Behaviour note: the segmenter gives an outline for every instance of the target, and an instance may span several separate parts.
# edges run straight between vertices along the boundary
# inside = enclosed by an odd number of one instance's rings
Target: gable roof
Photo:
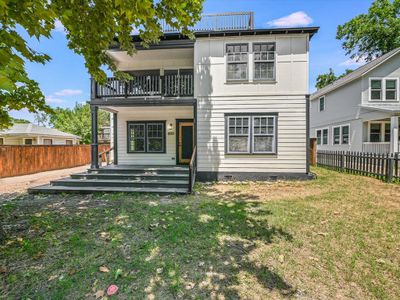
[[[361,77],[377,67],[399,53],[400,53],[400,48],[397,48],[366,64],[362,66],[345,76],[337,80],[312,94],[310,98],[312,101],[324,95]]]
[[[80,139],[80,137],[72,134],[63,132],[59,130],[52,128],[48,128],[29,123],[15,123],[11,128],[4,130],[0,131],[0,136],[5,135],[17,135],[40,136],[50,136],[55,137],[72,138],[76,138]]]

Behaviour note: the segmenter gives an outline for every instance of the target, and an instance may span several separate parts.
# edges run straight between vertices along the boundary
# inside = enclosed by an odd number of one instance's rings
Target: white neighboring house
[[[43,127],[29,123],[15,123],[11,128],[4,130],[0,131],[0,145],[74,145],[79,144],[80,137],[72,134],[63,132],[56,129]]]
[[[317,150],[340,150],[381,153],[394,153],[399,152],[399,126],[400,104],[399,88],[400,68],[400,47],[357,69],[346,76],[323,88],[311,95],[311,116],[310,137],[317,138]]]

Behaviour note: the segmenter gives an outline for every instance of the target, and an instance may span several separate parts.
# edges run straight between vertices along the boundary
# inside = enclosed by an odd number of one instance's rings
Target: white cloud
[[[83,93],[82,90],[70,89],[64,89],[59,91],[58,91],[54,93],[57,96],[68,96],[79,95]]]
[[[307,26],[313,23],[313,19],[304,12],[302,11],[298,11],[286,16],[276,19],[273,20],[267,23],[268,26],[277,27],[292,27],[303,26]]]
[[[60,20],[56,19],[55,22],[54,26],[55,25],[54,31],[58,32],[65,33],[65,28],[61,22]]]
[[[62,100],[62,99],[54,97],[55,96],[50,95],[48,96],[46,96],[45,99],[47,103],[52,104],[59,104],[65,101]]]
[[[358,67],[364,65],[366,62],[365,57],[361,57],[357,58],[349,59],[345,61],[340,64],[341,66],[352,67]]]

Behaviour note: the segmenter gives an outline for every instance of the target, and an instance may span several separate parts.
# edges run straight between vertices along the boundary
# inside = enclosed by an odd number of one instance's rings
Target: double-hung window
[[[253,115],[226,116],[227,132],[226,140],[227,144],[226,152],[229,154],[271,154],[276,153],[276,122],[277,117],[274,115]]]
[[[349,144],[350,138],[349,140],[350,126],[348,125],[343,125],[345,126],[341,126],[341,143],[344,144]]]
[[[319,110],[320,112],[325,110],[325,97],[323,96],[324,97],[320,97],[319,100]]]
[[[244,80],[248,80],[248,44],[229,44],[226,46],[227,60],[227,81]]]
[[[317,140],[317,145],[321,145],[322,141],[322,132],[321,130],[317,130],[316,132]]]
[[[328,129],[321,129],[316,131],[317,139],[317,144],[320,145],[328,145]]]
[[[165,121],[141,121],[139,122],[128,122],[128,153],[165,153]]]
[[[333,145],[338,145],[343,144],[341,145],[349,144],[349,132],[350,126],[348,125],[340,125],[342,126],[333,127]]]
[[[334,127],[333,130],[333,144],[335,145],[339,145],[341,141],[341,137],[340,133],[341,129],[340,127]]]
[[[275,43],[253,43],[254,63],[254,80],[275,80]]]
[[[392,100],[397,100],[397,80],[395,79],[386,79],[385,82],[385,100],[394,101]]]
[[[370,100],[373,101],[398,101],[398,79],[388,78],[373,78],[371,79],[370,80]]]
[[[382,80],[380,79],[371,79],[370,84],[370,99],[373,100],[383,100],[382,95]]]

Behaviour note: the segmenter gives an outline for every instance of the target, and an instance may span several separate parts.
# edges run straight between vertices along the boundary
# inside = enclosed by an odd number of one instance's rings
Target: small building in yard
[[[115,61],[118,70],[131,74],[133,78],[127,81],[110,76],[103,85],[92,80],[91,87],[92,145],[92,162],[88,173],[73,175],[71,179],[61,180],[30,191],[37,192],[74,191],[116,191],[184,193],[190,192],[195,181],[235,180],[311,179],[308,163],[309,142],[308,129],[309,54],[310,40],[318,31],[318,27],[255,29],[253,12],[237,12],[206,15],[193,28],[195,38],[191,39],[170,27],[164,24],[164,33],[159,43],[143,47],[140,36],[132,35],[132,41],[138,50],[132,55],[121,49],[118,44],[110,46],[106,53]],[[113,166],[103,167],[99,165],[98,109],[112,113],[110,136],[114,162]]]
[[[4,130],[0,130],[0,145],[74,145],[79,144],[80,137],[72,134],[63,132],[59,130],[52,128],[48,128],[29,123],[15,123],[11,128]]]
[[[323,150],[369,152],[382,154],[399,152],[399,127],[400,105],[399,87],[400,71],[400,47],[355,70],[346,76],[319,90],[311,96],[311,125],[310,136],[317,139],[317,150]]]

